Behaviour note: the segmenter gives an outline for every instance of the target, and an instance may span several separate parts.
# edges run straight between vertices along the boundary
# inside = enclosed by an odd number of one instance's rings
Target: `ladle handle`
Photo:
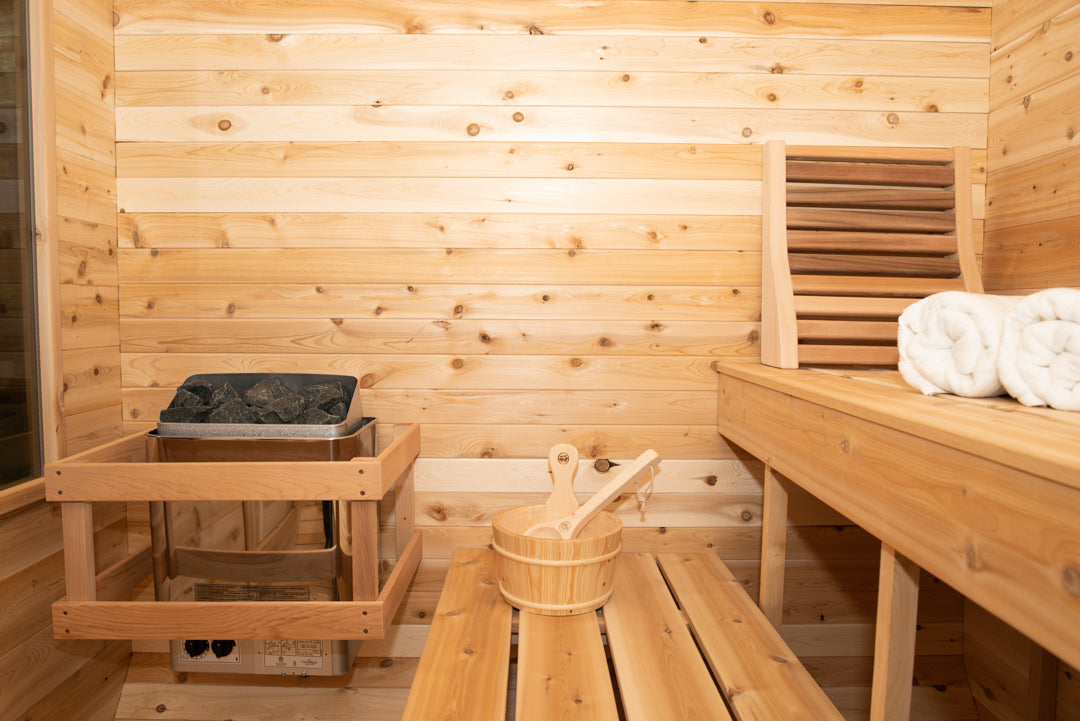
[[[659,464],[661,458],[657,452],[651,449],[641,454],[631,465],[624,470],[614,479],[606,484],[575,511],[567,520],[571,524],[568,530],[568,537],[574,537],[580,529],[595,515],[606,506],[628,486],[641,478],[647,471]],[[565,532],[560,522],[560,531]]]
[[[579,504],[573,490],[573,482],[578,469],[579,453],[574,445],[562,443],[552,447],[548,457],[548,463],[553,483],[553,490],[545,504],[550,515],[568,515],[572,513],[578,508]]]

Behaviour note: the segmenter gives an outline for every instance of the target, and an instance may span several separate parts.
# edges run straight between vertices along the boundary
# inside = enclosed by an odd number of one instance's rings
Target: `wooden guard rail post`
[[[413,465],[420,448],[420,426],[412,425],[376,458],[355,458],[343,461],[155,462],[148,454],[144,434],[135,434],[77,455],[46,465],[46,499],[61,502],[67,596],[53,605],[54,635],[58,638],[101,639],[164,639],[203,635],[248,639],[326,638],[347,640],[383,638],[421,559],[421,537],[413,524]],[[210,501],[340,500],[352,504],[353,541],[351,574],[354,601],[185,602],[181,601],[136,602],[119,600],[139,578],[132,578],[133,561],[122,563],[98,576],[94,570],[92,503],[103,501]],[[379,589],[375,506],[391,489],[396,489],[397,565]],[[133,555],[146,575],[149,551]]]

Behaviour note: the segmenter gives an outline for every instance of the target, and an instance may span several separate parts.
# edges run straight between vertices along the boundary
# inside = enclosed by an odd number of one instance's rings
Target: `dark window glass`
[[[0,16],[0,489],[40,475],[40,428],[35,307],[31,165],[29,111],[29,83],[26,60],[26,0],[14,0]]]

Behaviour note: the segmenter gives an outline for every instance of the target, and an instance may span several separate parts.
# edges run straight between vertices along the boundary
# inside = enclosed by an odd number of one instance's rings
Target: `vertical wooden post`
[[[61,505],[62,511],[62,529],[65,564],[66,597],[70,601],[97,601],[92,504],[87,502],[66,502]]]
[[[783,141],[771,140],[765,143],[763,150],[763,194],[761,358],[763,364],[783,368],[798,368],[797,332],[793,290],[787,252],[786,203],[786,148]]]
[[[870,721],[909,721],[910,713],[916,631],[918,592],[920,568],[912,561],[899,555],[893,548],[882,542],[881,553]]]
[[[374,600],[379,596],[378,511],[377,503],[372,501],[350,501],[352,526],[352,601]]]
[[[395,491],[395,508],[396,530],[395,538],[396,546],[395,551],[397,556],[400,557],[412,536],[414,529],[414,462],[408,468],[404,475],[399,481]]]
[[[974,249],[972,158],[970,147],[953,147],[954,186],[954,218],[957,249],[957,257],[965,290],[969,292],[980,293],[984,292],[980,271]]]
[[[1057,657],[1032,641],[1029,662],[1028,684],[1029,714],[1027,718],[1031,721],[1052,721],[1056,718],[1059,663]]]
[[[786,540],[788,501],[788,491],[787,482],[769,466],[765,468],[759,595],[759,606],[765,616],[778,631],[781,627],[783,610],[784,578],[786,559]]]

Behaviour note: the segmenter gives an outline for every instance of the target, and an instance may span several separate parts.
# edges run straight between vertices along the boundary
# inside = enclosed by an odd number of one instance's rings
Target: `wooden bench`
[[[842,721],[840,714],[717,556],[708,554],[620,554],[612,599],[599,612],[567,617],[547,617],[513,611],[498,591],[494,551],[465,549],[455,553],[404,713],[404,721],[596,719],[602,721],[650,721],[689,718],[707,720],[794,719]],[[513,704],[508,704],[514,627],[519,638]]]

